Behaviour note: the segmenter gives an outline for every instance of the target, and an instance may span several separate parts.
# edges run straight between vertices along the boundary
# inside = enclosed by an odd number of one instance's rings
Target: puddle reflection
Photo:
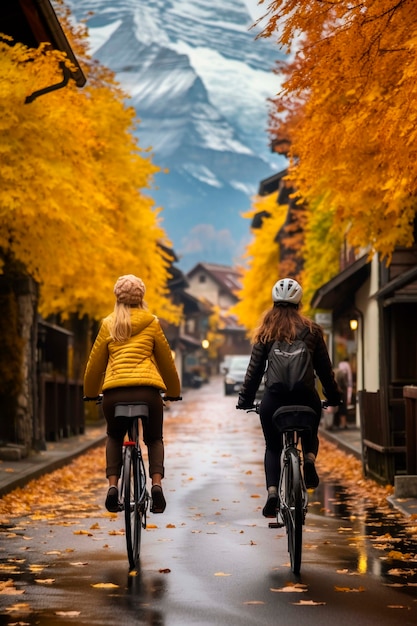
[[[337,483],[326,483],[322,482],[310,499],[309,513],[320,517],[341,520],[339,531],[342,541],[347,545],[354,548],[355,560],[354,568],[357,573],[370,573],[385,578],[384,584],[401,588],[415,597],[417,583],[417,538],[408,531],[404,518],[394,511],[378,509],[368,503],[357,494],[353,497],[343,486]]]

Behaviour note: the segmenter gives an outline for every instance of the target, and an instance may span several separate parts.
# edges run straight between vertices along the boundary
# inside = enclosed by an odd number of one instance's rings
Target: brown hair
[[[286,341],[290,343],[294,340],[301,329],[307,325],[312,332],[312,321],[300,313],[297,306],[291,305],[284,306],[275,304],[272,308],[266,311],[261,319],[260,323],[253,333],[252,338],[252,343],[266,343],[277,340]]]

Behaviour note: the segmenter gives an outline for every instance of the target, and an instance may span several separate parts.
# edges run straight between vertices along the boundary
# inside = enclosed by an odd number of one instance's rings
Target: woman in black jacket
[[[302,296],[302,289],[298,282],[289,278],[278,280],[272,290],[273,307],[265,313],[260,324],[253,334],[253,344],[251,356],[242,388],[239,394],[237,408],[245,409],[253,406],[256,394],[266,368],[270,350],[275,340],[291,343],[301,336],[310,353],[313,367],[322,385],[328,404],[336,406],[340,404],[341,395],[334,377],[334,373],[321,327],[311,320],[300,314],[299,307]],[[282,441],[272,421],[272,416],[278,407],[292,405],[305,405],[310,407],[316,412],[316,420],[310,433],[303,434],[302,442],[304,461],[304,475],[307,488],[316,488],[320,482],[315,467],[315,460],[319,449],[318,430],[321,417],[321,401],[314,384],[295,391],[281,391],[277,393],[272,390],[266,376],[265,389],[260,406],[260,419],[266,445],[264,464],[268,497],[262,513],[266,517],[274,517],[278,503],[278,489],[280,473],[280,460],[282,448]]]

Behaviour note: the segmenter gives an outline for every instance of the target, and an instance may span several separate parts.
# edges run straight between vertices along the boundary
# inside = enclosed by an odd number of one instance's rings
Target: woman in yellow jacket
[[[113,288],[116,299],[114,312],[103,320],[89,357],[84,378],[84,394],[88,399],[103,393],[103,410],[107,425],[106,462],[106,474],[109,486],[105,504],[108,511],[114,512],[118,511],[118,493],[117,486],[121,471],[123,441],[127,428],[127,420],[113,417],[115,403],[145,401],[149,407],[149,421],[144,427],[144,441],[148,448],[149,472],[152,482],[152,513],[161,513],[165,510],[166,504],[161,484],[164,473],[163,419],[163,402],[161,391],[172,399],[180,399],[180,383],[169,345],[157,318],[147,311],[144,301],[145,285],[141,279],[133,275],[126,275],[119,278]]]

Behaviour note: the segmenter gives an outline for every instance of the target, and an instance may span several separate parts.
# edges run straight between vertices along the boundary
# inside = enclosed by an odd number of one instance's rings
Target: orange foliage
[[[327,233],[338,232],[346,235],[348,243],[357,249],[365,248],[379,253],[388,260],[396,246],[410,246],[413,241],[413,224],[417,208],[417,151],[416,136],[417,102],[416,94],[417,60],[416,48],[417,16],[414,0],[365,0],[357,4],[342,0],[325,4],[317,0],[272,0],[267,7],[268,23],[263,33],[264,37],[276,36],[279,44],[291,55],[288,64],[277,66],[277,71],[285,75],[283,88],[276,98],[271,116],[271,132],[274,137],[291,139],[291,177],[304,200],[322,214],[332,216]],[[307,245],[305,257],[311,252]]]

